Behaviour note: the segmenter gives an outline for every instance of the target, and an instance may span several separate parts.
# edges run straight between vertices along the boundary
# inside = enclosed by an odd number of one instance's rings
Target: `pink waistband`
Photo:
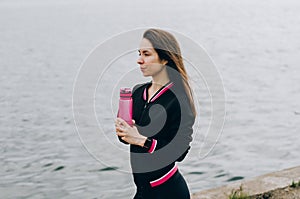
[[[172,177],[178,169],[177,165],[174,165],[174,166],[170,171],[160,178],[156,180],[150,182],[151,187],[154,187],[162,184]]]

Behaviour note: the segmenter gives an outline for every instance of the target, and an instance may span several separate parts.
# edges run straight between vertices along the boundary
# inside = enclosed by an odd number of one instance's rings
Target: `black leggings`
[[[188,187],[183,177],[178,170],[176,172],[169,180],[158,186],[152,188],[150,185],[145,187],[137,187],[137,192],[135,196],[134,195],[134,199],[190,199],[190,195]]]

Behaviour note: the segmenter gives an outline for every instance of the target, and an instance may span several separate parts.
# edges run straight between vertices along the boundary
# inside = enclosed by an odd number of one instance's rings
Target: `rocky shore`
[[[254,195],[249,197],[249,199],[300,199],[300,188],[299,186],[295,187],[291,187],[290,185],[283,188],[278,188],[274,190],[269,191],[261,194]]]
[[[247,195],[249,199],[300,199],[300,187],[299,183],[300,177],[300,166],[274,172],[253,178],[253,179],[239,181],[220,187],[202,191],[192,195],[192,199],[228,199],[235,192],[241,192],[246,195]]]

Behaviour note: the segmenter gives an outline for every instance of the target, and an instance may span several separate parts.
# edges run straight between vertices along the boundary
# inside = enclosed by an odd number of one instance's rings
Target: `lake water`
[[[119,171],[127,158],[110,152],[109,148],[103,151],[104,157],[114,159],[115,165],[107,165],[94,159],[81,143],[74,124],[72,108],[72,95],[75,78],[81,65],[92,49],[112,36],[139,27],[156,27],[173,29],[186,35],[205,48],[213,60],[222,78],[226,97],[226,118],[221,137],[211,153],[206,158],[201,159],[194,155],[199,149],[197,139],[190,154],[179,166],[192,192],[223,185],[238,179],[246,179],[269,172],[300,165],[299,145],[300,115],[300,38],[300,3],[296,0],[237,1],[231,0],[224,1],[218,0],[154,1],[142,2],[137,0],[127,1],[92,0],[88,1],[72,0],[63,1],[11,0],[0,0],[0,80],[1,84],[0,107],[0,151],[0,198],[79,198],[128,199],[134,194],[134,185],[130,173]],[[207,128],[208,115],[203,114],[200,119],[199,135],[203,136]],[[108,122],[112,122],[113,115],[102,115]],[[110,84],[116,83],[112,75]],[[98,145],[107,146],[106,141]]]

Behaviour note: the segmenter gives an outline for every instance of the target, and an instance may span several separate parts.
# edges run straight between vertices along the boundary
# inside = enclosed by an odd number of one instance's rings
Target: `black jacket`
[[[150,83],[141,84],[134,87],[132,96],[133,100],[133,118],[139,131],[139,133],[149,138],[150,144],[153,147],[148,148],[135,145],[130,145],[131,164],[135,183],[138,185],[147,184],[151,181],[159,178],[167,173],[174,165],[176,161],[182,161],[188,152],[192,138],[193,129],[192,129],[195,119],[188,99],[185,93],[178,89],[174,83],[170,82],[167,84],[154,94],[149,103],[147,101],[148,97],[147,90],[151,85],[151,81]]]

